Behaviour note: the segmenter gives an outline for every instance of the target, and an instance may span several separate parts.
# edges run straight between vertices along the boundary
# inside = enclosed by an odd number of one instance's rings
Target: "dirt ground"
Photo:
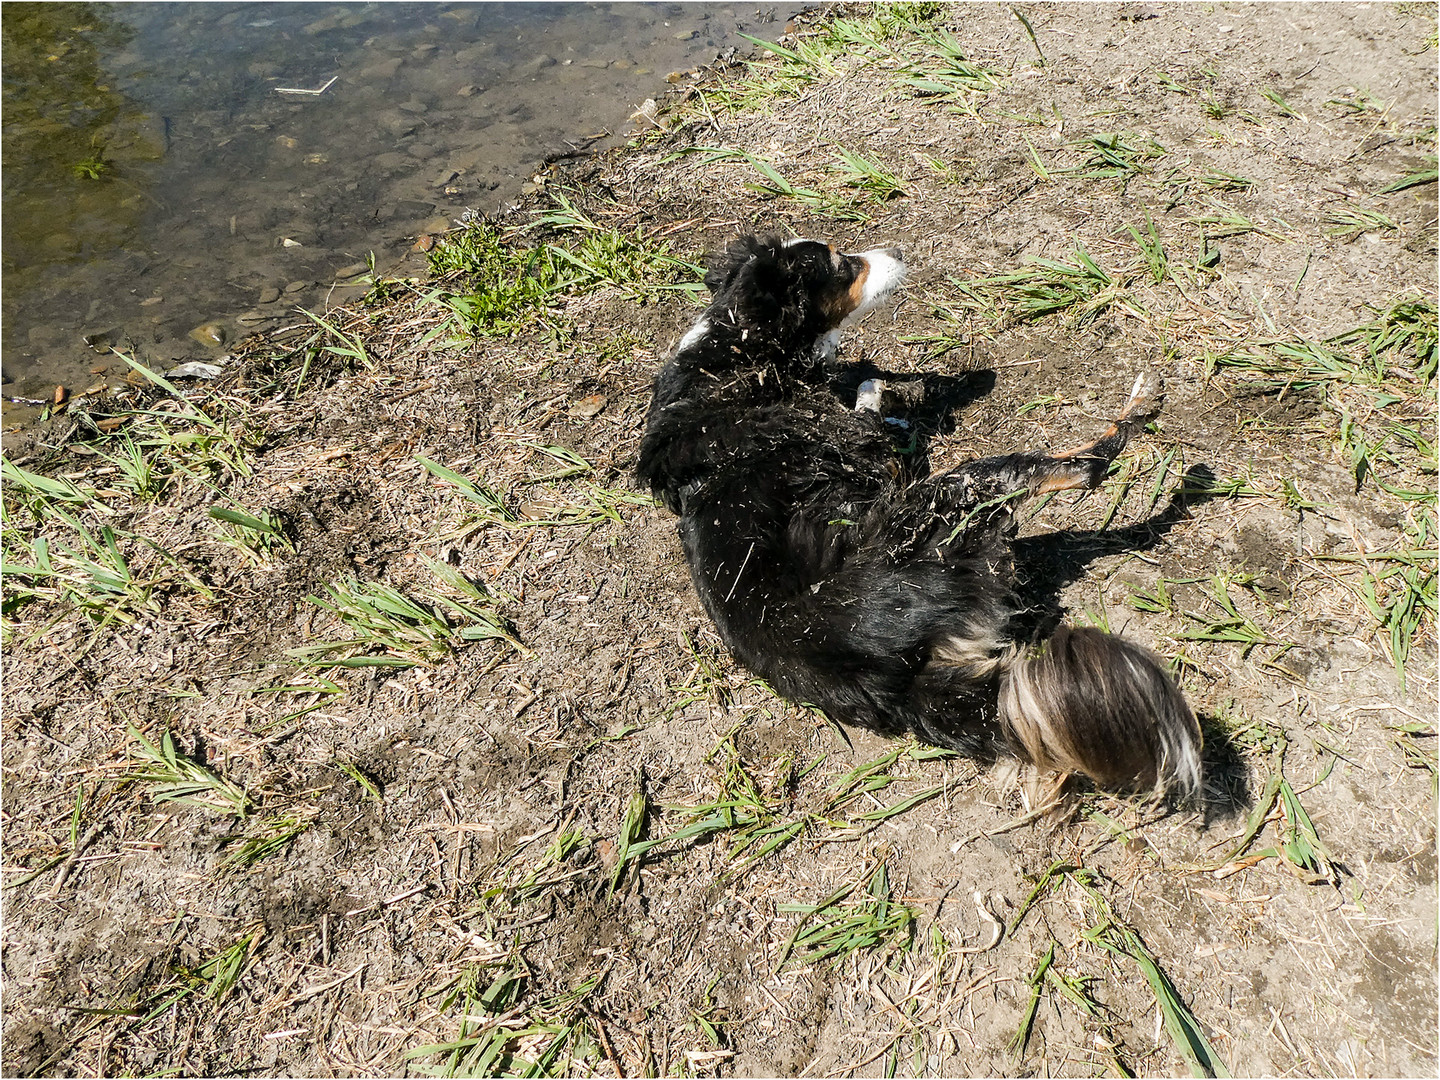
[[[1437,1068],[1435,498],[1436,183],[1435,166],[1436,29],[1434,4],[1120,4],[910,8],[915,26],[843,9],[798,20],[773,52],[681,80],[631,147],[552,170],[516,225],[563,193],[600,225],[692,259],[751,228],[823,236],[846,248],[903,245],[913,272],[900,303],[847,338],[841,360],[923,377],[938,406],[924,428],[932,467],[1003,449],[1067,446],[1093,435],[1146,367],[1167,377],[1167,411],[1099,492],[1046,502],[1026,525],[1020,555],[1036,610],[1108,626],[1169,659],[1207,734],[1205,804],[1181,810],[1075,790],[1062,814],[1030,816],[1024,776],[838,727],[773,695],[725,657],[691,590],[670,515],[633,489],[632,468],[653,372],[697,313],[683,292],[601,287],[571,294],[515,334],[454,342],[417,261],[329,320],[320,348],[309,321],[244,345],[228,375],[179,399],[147,386],[77,404],[7,453],[5,525],[3,1071],[8,1075],[406,1075],[422,1073],[621,1075],[1434,1075]],[[335,612],[359,582],[499,610],[469,641],[344,644],[356,624]],[[130,576],[84,610],[15,565],[78,546],[80,533],[123,556]],[[127,427],[157,433],[154,484],[106,459]],[[839,147],[900,182],[895,192],[846,175]]]

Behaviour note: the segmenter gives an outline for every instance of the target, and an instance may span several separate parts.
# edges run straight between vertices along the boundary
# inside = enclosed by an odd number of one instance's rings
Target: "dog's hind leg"
[[[1159,413],[1163,403],[1163,382],[1157,374],[1147,372],[1139,376],[1121,413],[1104,433],[1095,440],[1058,454],[1018,453],[983,459],[961,466],[948,475],[966,483],[1001,492],[1028,490],[1032,494],[1099,486],[1113,461],[1144,426]]]

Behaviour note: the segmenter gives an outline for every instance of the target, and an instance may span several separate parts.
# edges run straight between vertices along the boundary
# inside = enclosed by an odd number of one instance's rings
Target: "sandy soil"
[[[1434,1075],[1436,1067],[1435,181],[1382,190],[1435,164],[1435,5],[1121,5],[1072,6],[956,6],[935,21],[988,76],[947,97],[910,81],[940,64],[919,30],[798,66],[774,54],[679,85],[634,146],[551,175],[595,221],[692,259],[746,228],[821,234],[845,247],[903,244],[915,271],[900,304],[848,338],[841,359],[923,379],[938,405],[925,428],[934,467],[995,450],[1070,445],[1092,435],[1144,367],[1167,376],[1167,412],[1096,494],[1051,500],[1027,524],[1021,553],[1036,610],[1107,625],[1170,659],[1207,732],[1206,804],[1178,811],[1076,790],[1063,813],[1034,819],[1014,773],[849,731],[776,698],[723,655],[691,591],[669,515],[633,491],[630,475],[652,374],[697,310],[681,293],[599,288],[571,296],[518,333],[448,345],[430,283],[396,279],[328,319],[339,333],[314,341],[310,323],[244,345],[231,372],[184,403],[149,390],[71,407],[8,458],[35,475],[75,481],[40,500],[6,474],[6,562],[32,560],[36,536],[76,547],[56,504],[93,538],[109,525],[134,579],[108,622],[56,600],[32,574],[7,577],[4,683],[4,1073],[398,1075],[434,1070],[625,1075],[1168,1074],[1301,1075]],[[370,581],[413,597],[460,596],[444,567],[493,592],[509,639],[333,649],[352,666],[306,666],[292,650],[347,638],[328,588]],[[91,420],[169,434],[156,498],[126,488]],[[862,155],[902,181],[889,198],[844,186],[837,146]],[[1373,353],[1353,334],[1406,301],[1420,331]],[[1027,318],[1040,274],[1087,291],[1064,311]],[[837,24],[816,19],[791,28],[785,47],[822,49]],[[272,535],[216,520],[214,509],[268,514]],[[793,186],[777,196],[743,154],[765,159]],[[821,958],[819,927],[844,946]]]

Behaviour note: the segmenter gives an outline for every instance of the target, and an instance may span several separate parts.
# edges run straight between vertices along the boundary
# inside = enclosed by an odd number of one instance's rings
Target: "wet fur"
[[[1017,640],[1012,548],[1016,504],[1038,492],[1098,486],[1113,459],[1160,407],[1160,381],[1141,379],[1117,422],[1096,441],[1063,454],[1015,453],[975,461],[940,475],[911,475],[895,441],[905,433],[873,407],[852,408],[831,390],[825,367],[843,326],[884,301],[904,274],[898,251],[875,251],[847,257],[824,243],[745,237],[714,259],[706,279],[713,301],[656,377],[637,473],[680,519],[679,532],[699,597],[733,655],[789,699],[817,704],[836,720],[892,734],[913,733],[927,742],[987,759],[1004,750],[1047,771],[1084,774],[1108,790],[1199,790],[1199,728],[1172,680],[1146,650],[1097,630],[1062,627],[1038,648]]]

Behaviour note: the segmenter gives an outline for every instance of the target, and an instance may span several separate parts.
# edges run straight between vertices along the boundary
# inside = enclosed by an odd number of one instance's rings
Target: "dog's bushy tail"
[[[1110,791],[1164,790],[1191,799],[1200,791],[1201,732],[1193,714],[1170,676],[1151,653],[1119,638],[1095,629],[1063,627],[1032,655],[1017,655],[1000,677],[999,718],[1005,737],[1017,755],[1042,769],[1083,774]]]

